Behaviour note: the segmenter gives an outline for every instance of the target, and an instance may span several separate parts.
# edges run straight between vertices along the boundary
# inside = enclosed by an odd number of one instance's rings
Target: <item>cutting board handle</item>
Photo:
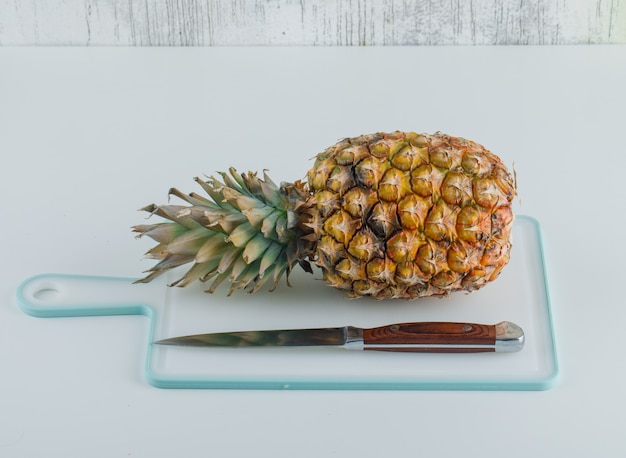
[[[134,278],[92,276],[58,274],[40,274],[27,279],[18,286],[16,295],[18,306],[27,314],[39,317],[97,316],[114,315],[142,315],[153,317],[154,311],[147,299],[152,295],[147,293],[155,288],[143,288],[133,284]]]

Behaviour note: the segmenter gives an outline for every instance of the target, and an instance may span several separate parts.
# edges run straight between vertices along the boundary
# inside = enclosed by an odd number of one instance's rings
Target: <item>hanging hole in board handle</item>
[[[62,298],[62,287],[57,280],[58,275],[50,274],[43,274],[29,278],[20,284],[17,291],[17,295],[18,303],[25,312],[30,314],[37,315],[36,311],[39,307],[54,309],[54,305]]]
[[[58,299],[60,292],[58,289],[51,287],[45,287],[33,292],[33,296],[36,300],[44,302],[53,302]]]
[[[18,306],[27,314],[39,317],[95,316],[112,315],[142,315],[151,316],[153,312],[152,308],[146,300],[150,295],[146,289],[133,284],[134,278],[55,274],[41,274],[26,279],[19,285],[16,294]]]

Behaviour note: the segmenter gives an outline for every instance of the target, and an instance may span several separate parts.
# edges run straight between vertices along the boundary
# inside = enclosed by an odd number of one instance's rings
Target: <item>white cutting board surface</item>
[[[447,298],[427,298],[417,301],[348,300],[343,294],[324,285],[321,280],[298,270],[291,277],[291,289],[285,285],[272,292],[262,291],[253,296],[240,292],[226,298],[227,286],[222,287],[211,296],[202,291],[208,287],[199,283],[189,288],[167,288],[166,277],[149,285],[133,285],[129,279],[59,275],[39,275],[25,281],[18,290],[18,302],[26,313],[46,317],[89,316],[127,314],[144,314],[151,322],[145,367],[146,381],[163,388],[331,389],[537,390],[551,388],[558,374],[558,368],[540,228],[536,220],[523,216],[514,223],[515,250],[505,272],[493,283],[472,294],[456,293]],[[418,321],[450,321],[494,324],[506,320],[519,324],[525,331],[525,348],[516,353],[434,354],[374,352],[358,352],[326,348],[192,348],[151,345],[151,340],[192,334],[246,330],[334,327],[348,325],[373,327],[396,323]],[[170,284],[175,278],[174,272],[168,279]]]

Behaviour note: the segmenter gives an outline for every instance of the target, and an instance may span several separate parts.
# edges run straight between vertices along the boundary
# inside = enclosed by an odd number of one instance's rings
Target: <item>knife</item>
[[[372,328],[360,328],[352,326],[310,329],[261,330],[213,333],[182,336],[156,341],[155,344],[166,345],[204,347],[278,347],[327,346],[358,350],[372,350],[402,352],[452,353],[498,352],[516,352],[522,350],[524,343],[524,333],[521,327],[507,320],[494,325],[448,322],[423,322],[401,323]]]

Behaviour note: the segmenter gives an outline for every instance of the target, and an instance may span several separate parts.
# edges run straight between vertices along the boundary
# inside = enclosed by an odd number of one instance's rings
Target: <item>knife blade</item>
[[[370,350],[402,352],[456,353],[495,352],[517,352],[523,348],[525,337],[521,327],[511,322],[505,321],[493,325],[459,322],[420,322],[400,323],[372,328],[361,328],[352,326],[306,329],[259,330],[197,334],[168,338],[154,342],[154,344],[165,345],[203,347],[298,347],[317,346],[340,347],[353,350]]]

